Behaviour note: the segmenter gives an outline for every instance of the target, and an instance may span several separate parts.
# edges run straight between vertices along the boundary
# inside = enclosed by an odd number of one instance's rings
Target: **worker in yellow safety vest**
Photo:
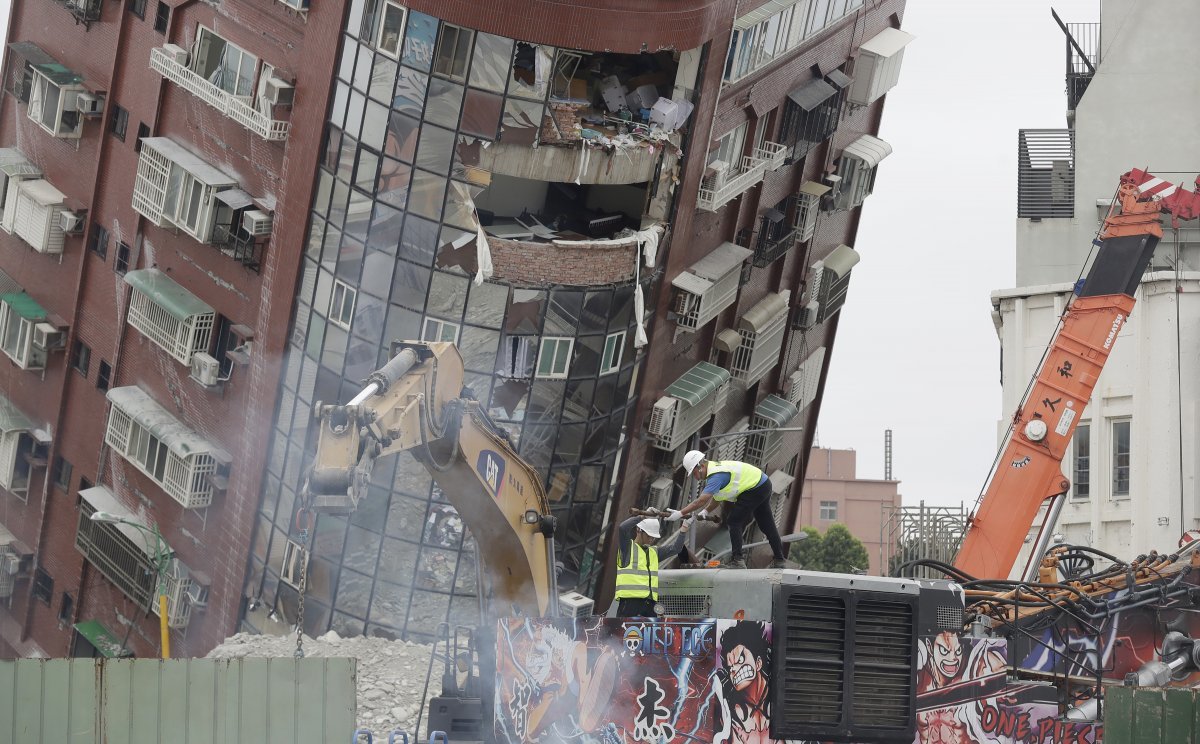
[[[614,597],[618,602],[617,617],[653,617],[658,614],[656,606],[659,586],[658,568],[660,562],[681,552],[684,547],[684,538],[692,520],[685,521],[672,544],[659,548],[654,544],[662,537],[659,520],[652,517],[642,518],[635,516],[624,521],[618,528],[618,564]]]
[[[768,541],[775,556],[769,567],[786,568],[786,554],[772,514],[770,500],[772,491],[769,479],[762,470],[753,465],[738,461],[709,461],[701,451],[693,450],[685,453],[682,464],[686,474],[703,484],[700,496],[681,510],[672,510],[664,519],[671,521],[686,518],[697,511],[702,518],[715,503],[731,503],[724,520],[728,530],[731,546],[731,555],[727,565],[734,568],[747,568],[743,551],[743,530],[753,519]]]

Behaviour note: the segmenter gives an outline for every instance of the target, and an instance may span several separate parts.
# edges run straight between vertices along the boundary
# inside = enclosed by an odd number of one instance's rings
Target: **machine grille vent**
[[[837,726],[841,721],[845,688],[845,642],[847,615],[845,598],[835,596],[808,596],[795,594],[787,598],[787,632],[783,648],[776,651],[783,654],[784,664],[782,705],[777,709],[776,716],[781,710],[784,726]]]
[[[950,605],[945,605],[937,607],[937,621],[939,629],[948,630],[961,631],[963,627],[963,608]]]
[[[854,627],[853,708],[857,725],[881,729],[907,729],[911,723],[911,701],[913,693],[913,639],[915,618],[913,605],[908,604],[860,598],[856,606]]]
[[[703,618],[709,617],[711,604],[711,596],[706,594],[660,594],[659,600],[666,616]]]

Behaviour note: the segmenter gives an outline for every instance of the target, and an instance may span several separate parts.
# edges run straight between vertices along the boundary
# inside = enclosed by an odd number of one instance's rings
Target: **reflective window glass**
[[[365,619],[372,582],[370,577],[348,570],[341,570],[335,604],[340,611]]]
[[[380,54],[375,56],[375,62],[368,93],[369,97],[387,104],[392,100],[395,87],[398,68],[396,61],[384,55]]]
[[[402,60],[405,64],[426,72],[430,70],[437,38],[438,20],[431,16],[414,11],[409,13],[403,50]]]
[[[413,264],[407,261],[396,261],[394,268],[392,287],[391,302],[418,311],[423,310],[430,277],[430,270]],[[415,338],[414,334],[406,338]]]
[[[417,120],[393,111],[390,116],[387,134],[383,148],[383,154],[411,163],[416,151],[418,124]]]
[[[459,117],[465,88],[461,85],[444,79],[434,77],[430,81],[425,116],[426,120],[453,129],[458,127]]]
[[[441,174],[448,173],[455,146],[455,136],[453,132],[436,126],[427,124],[421,128],[416,165]]]
[[[470,85],[497,92],[503,92],[512,54],[513,43],[510,39],[485,33],[477,33],[475,40],[475,46],[470,76]]]
[[[417,170],[414,175],[410,194],[408,207],[411,212],[435,220],[440,219],[447,183],[447,179],[422,170]]]
[[[485,282],[479,285],[471,284],[465,318],[466,322],[497,329],[501,326],[508,295],[508,288],[502,285]]]
[[[393,99],[393,108],[405,114],[416,118],[420,117],[424,108],[425,99],[428,83],[428,76],[403,66],[398,72]]]
[[[403,213],[381,202],[376,202],[373,207],[367,242],[368,256],[373,250],[393,257],[397,251],[401,233]],[[385,281],[390,281],[391,273],[388,269]],[[373,275],[364,277],[364,281],[374,279]],[[386,297],[386,293],[376,293]]]
[[[390,157],[383,156],[375,188],[375,198],[401,209],[406,206],[412,171],[412,167]]]

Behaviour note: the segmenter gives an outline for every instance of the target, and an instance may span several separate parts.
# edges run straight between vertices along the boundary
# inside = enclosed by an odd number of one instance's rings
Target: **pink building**
[[[835,523],[843,523],[866,547],[870,559],[869,574],[878,575],[882,573],[880,550],[882,531],[887,511],[901,507],[901,497],[898,491],[898,481],[862,479],[856,477],[856,451],[828,449],[818,447],[810,450],[799,512],[792,531],[798,531],[805,526],[815,527],[823,533]]]

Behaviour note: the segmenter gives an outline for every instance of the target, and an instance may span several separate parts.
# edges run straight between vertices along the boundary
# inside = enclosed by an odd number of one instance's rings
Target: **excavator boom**
[[[1098,255],[1064,316],[1030,390],[1016,411],[1001,455],[969,521],[965,537],[954,566],[970,576],[1007,578],[1043,502],[1061,497],[1071,485],[1061,472],[1061,463],[1076,428],[1119,333],[1135,304],[1134,295],[1161,235],[1160,213],[1170,213],[1174,221],[1197,217],[1200,197],[1138,169],[1123,175],[1117,201],[1101,231]],[[1041,559],[1040,550],[1035,549],[1032,562]]]
[[[491,422],[476,400],[462,396],[463,362],[453,343],[405,343],[394,344],[391,361],[368,377],[366,388],[347,405],[317,405],[313,413],[320,421],[316,455],[306,483],[304,497],[316,512],[344,514],[354,510],[365,495],[375,460],[408,450],[424,465],[473,536],[480,559],[480,593],[495,615],[546,615],[557,595],[553,557],[554,520],[539,475],[516,454],[505,433]]]

